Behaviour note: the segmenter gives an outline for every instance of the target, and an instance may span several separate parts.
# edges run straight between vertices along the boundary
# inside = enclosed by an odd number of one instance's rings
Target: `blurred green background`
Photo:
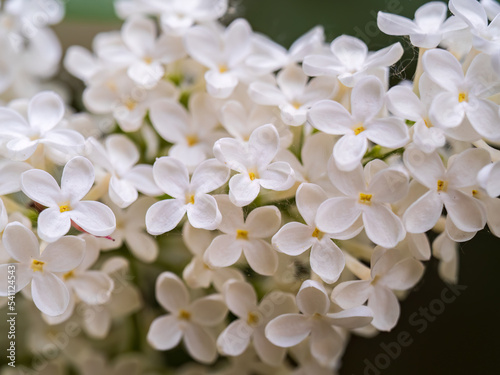
[[[441,294],[447,286],[437,277],[437,262],[433,260],[429,262],[425,276],[414,292],[401,304],[402,310],[399,325],[390,333],[383,333],[372,339],[353,337],[344,356],[340,375],[370,375],[473,374],[498,374],[498,354],[500,350],[500,331],[497,315],[500,307],[499,290],[500,240],[486,230],[479,234],[471,241],[461,246],[460,285],[468,286],[455,301],[445,305],[443,310],[427,319],[428,325],[422,333],[416,331],[423,326],[410,323],[421,308],[438,307]],[[392,72],[402,78],[412,78],[416,56],[407,39],[385,36],[376,29],[376,11],[383,10],[413,18],[414,10],[427,1],[415,0],[240,0],[231,2],[230,18],[241,17],[247,18],[255,30],[266,34],[287,47],[298,37],[318,23],[324,26],[328,42],[340,34],[349,34],[362,38],[373,51],[400,40],[406,50],[405,56]],[[99,31],[117,29],[121,23],[113,16],[112,0],[67,0],[67,20],[56,28],[65,46],[76,44],[90,46],[93,35]],[[402,349],[400,354],[391,358],[386,368],[379,354],[384,352],[381,345],[396,342],[398,335],[407,331],[413,340],[411,345]],[[366,370],[367,362],[374,363],[379,355],[379,369]]]

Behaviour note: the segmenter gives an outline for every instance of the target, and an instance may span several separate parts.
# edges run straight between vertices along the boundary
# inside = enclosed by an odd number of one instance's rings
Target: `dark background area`
[[[460,246],[460,269],[459,284],[467,286],[453,302],[440,305],[441,293],[448,287],[437,275],[437,260],[429,261],[424,278],[402,304],[400,321],[393,331],[370,339],[353,337],[347,348],[340,375],[365,375],[478,374],[494,374],[499,372],[497,368],[500,351],[500,330],[497,318],[500,306],[498,298],[499,290],[500,240],[486,230],[477,235],[473,240]],[[418,51],[413,49],[406,38],[390,37],[383,34],[376,29],[376,12],[382,10],[413,18],[414,10],[427,1],[417,0],[240,0],[232,2],[232,18],[239,16],[247,18],[255,31],[266,34],[287,47],[298,37],[317,24],[323,24],[328,42],[340,34],[349,34],[363,39],[373,51],[399,40],[406,49],[404,57],[393,70],[398,77],[412,79]],[[57,27],[65,45],[82,44],[89,46],[94,33],[102,29],[116,29],[119,25],[112,15],[111,0],[73,0],[67,2],[68,16],[64,24]],[[396,351],[393,344],[404,332],[408,333],[404,342],[412,341],[410,345],[402,348],[398,356],[386,363],[382,343]],[[422,318],[422,309],[430,307],[440,314],[431,314],[431,318]],[[421,318],[428,322],[424,331]],[[367,362],[374,365],[367,371]],[[373,367],[378,365],[379,373]]]

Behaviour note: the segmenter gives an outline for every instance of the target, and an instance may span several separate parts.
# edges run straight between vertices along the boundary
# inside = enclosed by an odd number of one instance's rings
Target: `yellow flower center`
[[[471,191],[473,192],[472,193],[473,197],[478,198],[479,196],[479,191],[475,189]]]
[[[153,58],[149,56],[147,56],[143,58],[143,61],[147,64],[149,65],[150,64],[153,62]]]
[[[129,98],[130,99],[126,99],[124,103],[125,107],[130,111],[134,110],[137,104],[135,101]]]
[[[178,314],[178,318],[182,320],[190,320],[191,316],[191,314],[190,312],[183,309],[181,309]]]
[[[318,238],[318,240],[321,240],[324,234],[323,232],[322,232],[317,228],[316,227],[312,234],[312,237]]]
[[[359,196],[359,203],[367,205],[371,205],[372,194],[368,194],[360,193]]]
[[[434,127],[433,126],[429,119],[424,119],[425,126],[428,128]]]
[[[228,69],[227,65],[223,64],[222,64],[220,65],[219,66],[219,71],[221,74],[227,72],[228,70]]]
[[[236,239],[243,240],[248,240],[248,232],[249,231],[245,230],[238,229],[236,232]]]
[[[293,103],[292,101],[292,105],[295,109],[299,109],[300,108],[302,104],[300,102],[294,101]]]
[[[64,204],[60,206],[59,205],[60,211],[61,213],[66,212],[71,210],[69,209],[71,209],[69,204]]]
[[[187,194],[186,197],[186,204],[194,204],[195,202],[195,198],[193,194]]]
[[[259,176],[258,172],[254,171],[249,171],[248,174],[251,181],[255,180],[255,179],[259,178]]]
[[[188,135],[186,138],[187,143],[189,147],[193,146],[199,142],[198,137],[195,135]]]
[[[42,272],[45,264],[45,262],[34,259],[32,260],[31,269],[36,272],[38,271]]]
[[[362,125],[363,124],[358,124],[354,126],[353,129],[355,135],[359,135],[361,133],[366,130]]]
[[[440,192],[446,192],[448,187],[448,181],[438,180],[437,183],[437,191]]]
[[[259,323],[260,317],[259,319],[259,314],[254,312],[249,312],[248,315],[247,319],[247,323],[251,326],[257,325]]]
[[[460,92],[458,96],[458,100],[460,104],[461,103],[465,101],[466,102],[468,102],[468,96],[467,92]]]
[[[73,270],[66,273],[63,275],[63,279],[66,280],[73,278],[75,275],[74,276],[74,271]]]

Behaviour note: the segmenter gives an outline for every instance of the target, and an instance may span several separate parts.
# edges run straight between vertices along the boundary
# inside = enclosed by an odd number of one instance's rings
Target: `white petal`
[[[51,175],[44,171],[36,169],[25,171],[21,176],[21,185],[24,193],[31,199],[45,206],[49,207],[58,206],[58,202],[61,198],[61,194],[59,186],[55,180]]]
[[[395,264],[386,274],[382,275],[379,281],[389,288],[395,290],[406,290],[412,288],[420,279],[424,272],[424,266],[417,260],[411,258],[407,258]]]
[[[240,241],[236,241],[234,236],[228,235],[220,235],[214,239],[210,245],[207,249],[205,253],[205,258],[208,264],[217,267],[227,267],[235,263],[240,257],[242,252],[243,246]]]
[[[348,35],[342,35],[338,37],[331,43],[330,48],[332,52],[335,56],[341,62],[344,67],[357,67],[362,66],[366,58],[368,51],[368,49],[365,43],[359,39]]]
[[[311,247],[316,240],[312,235],[315,228],[310,227],[301,223],[293,222],[284,225],[273,237],[272,242],[274,247],[279,251],[288,255],[295,256],[299,255]]]
[[[26,171],[32,168],[28,163],[13,161],[8,161],[0,166],[0,174],[3,178],[3,181],[0,181],[0,195],[5,195],[21,191],[21,175]]]
[[[150,236],[145,233],[138,231],[128,231],[125,235],[125,240],[129,249],[133,254],[136,257],[140,260],[146,263],[150,263],[156,260],[157,256],[158,258],[159,248],[158,243]]]
[[[184,216],[186,212],[186,205],[181,199],[167,199],[156,203],[149,208],[146,215],[145,220],[148,233],[155,235],[159,235],[174,229]]]
[[[280,366],[283,360],[286,353],[285,349],[274,345],[265,337],[265,333],[264,329],[259,327],[253,334],[253,344],[256,352],[259,357],[263,362],[272,366],[276,367]]]
[[[443,204],[439,195],[436,191],[431,190],[416,201],[407,209],[403,217],[404,224],[407,231],[411,233],[423,233],[431,229],[435,225],[442,213]]]
[[[339,312],[327,314],[329,322],[333,323],[333,325],[349,329],[359,328],[371,323],[373,316],[373,314],[371,310],[365,306],[357,306]]]
[[[68,129],[57,129],[47,132],[42,139],[39,141],[50,147],[61,151],[70,154],[81,153],[84,147],[85,139],[80,133],[74,130]]]
[[[67,309],[69,302],[69,292],[63,281],[50,272],[45,272],[43,273],[34,273],[31,290],[33,301],[39,310],[45,314],[51,316],[61,315]]]
[[[259,239],[254,239],[244,246],[243,251],[250,267],[256,272],[262,275],[267,275],[265,276],[273,275],[276,271],[278,267],[278,256],[276,252],[269,243]]]
[[[267,124],[259,127],[253,131],[249,139],[248,144],[249,151],[257,167],[266,167],[274,158],[279,148],[279,135],[275,127],[271,124]]]
[[[215,230],[223,218],[217,206],[217,202],[213,196],[206,194],[200,194],[195,196],[194,200],[194,204],[188,204],[186,208],[188,220],[193,227],[211,230]]]
[[[282,191],[287,190],[292,187],[295,181],[294,177],[294,173],[292,169],[288,163],[279,161],[270,164],[263,170],[260,171],[260,176],[259,183],[263,188],[272,190],[277,191]]]
[[[372,204],[363,211],[363,221],[366,233],[370,240],[377,244],[386,248],[391,248],[397,245],[397,243],[403,239],[405,235],[405,230],[400,218],[393,213],[390,209],[383,205],[379,204]]]
[[[193,322],[194,322],[203,326],[213,326],[221,323],[224,319],[227,313],[227,308],[221,295],[212,294],[198,299],[191,304],[189,308]]]
[[[279,347],[291,347],[296,345],[303,341],[310,333],[312,328],[309,320],[305,316],[298,314],[284,314],[274,319],[266,325],[265,335],[270,342]]]
[[[37,129],[42,133],[43,133],[55,127],[62,119],[65,111],[64,104],[60,96],[53,92],[45,91],[34,96],[29,103],[28,113],[28,117],[31,127]]]
[[[457,89],[464,80],[464,75],[460,64],[456,58],[449,51],[438,49],[433,49],[426,52],[423,57],[423,63],[424,71],[428,74],[429,78],[444,89],[452,91]]]
[[[130,50],[139,57],[142,57],[154,51],[154,47],[156,36],[156,28],[154,23],[152,20],[142,16],[131,16],[125,23],[122,28],[122,35],[123,41]]]
[[[229,196],[232,202],[236,205],[240,207],[247,205],[253,201],[258,195],[260,191],[260,185],[258,179],[251,181],[249,175],[245,173],[241,173],[234,176],[230,179],[229,184]]]
[[[188,290],[180,279],[174,274],[170,272],[163,272],[158,277],[156,281],[155,292],[156,298],[159,304],[168,311],[176,314],[179,310],[187,308],[189,301],[189,297]]]
[[[277,76],[277,83],[281,90],[288,99],[293,99],[297,98],[304,92],[308,79],[307,75],[305,75],[303,71],[299,66],[295,65],[289,65],[280,71]]]
[[[38,259],[45,262],[44,269],[51,272],[67,272],[77,268],[82,261],[85,255],[85,242],[83,239],[73,236],[66,236],[53,243],[48,244]]]
[[[454,128],[463,123],[465,115],[465,109],[463,104],[458,102],[458,94],[455,92],[443,92],[435,97],[432,102],[429,112],[430,118],[433,123],[442,128]]]
[[[134,167],[123,176],[124,180],[125,180],[134,186],[137,190],[146,195],[151,196],[158,196],[162,194],[161,189],[157,185],[154,179],[153,174],[153,169],[151,165],[141,164]]]
[[[368,191],[373,194],[373,198],[388,203],[394,203],[405,197],[408,193],[409,185],[408,176],[403,172],[393,169],[385,169],[375,174],[369,184]]]
[[[175,101],[166,99],[160,99],[151,104],[150,109],[150,115],[151,121],[155,129],[162,138],[174,144],[185,140],[190,123],[188,114],[184,107]]]
[[[277,106],[286,102],[286,99],[284,95],[277,87],[272,84],[265,82],[253,82],[249,87],[248,94],[253,101],[258,104],[263,105],[272,106]]]
[[[211,363],[215,360],[217,355],[215,339],[209,334],[207,330],[193,323],[189,323],[185,328],[184,333],[184,340],[188,353],[196,360],[203,363]]]
[[[172,315],[166,315],[157,318],[152,322],[147,335],[148,343],[154,348],[158,350],[166,350],[171,349],[178,345],[182,338],[183,333],[179,328],[177,318]]]
[[[185,199],[185,195],[189,189],[189,176],[188,171],[181,161],[171,157],[162,157],[157,159],[153,167],[153,175],[158,186],[166,193],[174,198]]]
[[[252,30],[249,24],[245,19],[239,18],[232,22],[226,29],[223,37],[225,44],[224,48],[226,53],[228,53],[228,62],[229,66],[233,66],[239,63],[248,55],[251,50],[251,42]]]
[[[210,159],[200,163],[193,173],[191,180],[191,189],[199,193],[208,193],[220,187],[226,183],[229,178],[230,170],[216,159]]]
[[[2,241],[5,249],[9,256],[21,263],[30,263],[32,258],[35,258],[39,256],[39,246],[37,238],[32,231],[20,223],[18,222],[14,222],[7,225],[2,236]]]
[[[234,74],[228,73],[224,73],[222,74],[217,71],[209,71],[205,73],[205,78],[207,85],[206,89],[209,94],[215,98],[224,99],[230,96],[233,91],[238,84],[238,78]]]
[[[335,359],[341,352],[344,345],[342,338],[333,328],[323,321],[313,325],[310,342],[312,355],[322,367],[332,367],[335,361]]]
[[[428,238],[426,234],[422,233],[407,233],[407,237],[408,245],[410,252],[415,259],[420,260],[429,260],[431,255],[431,250]]]
[[[243,353],[248,346],[253,332],[253,328],[252,328],[243,320],[238,319],[230,323],[227,327],[219,336],[217,340],[217,347],[219,351],[222,355],[237,356]]]
[[[379,11],[377,15],[377,24],[380,30],[384,33],[390,35],[395,35],[400,36],[409,35],[413,33],[418,31],[418,29],[412,21],[405,17],[400,16],[395,14],[387,13]]]
[[[122,175],[130,170],[139,160],[140,155],[135,145],[127,136],[120,134],[112,134],[106,138],[105,143],[106,149],[111,163],[118,174]]]
[[[373,311],[374,317],[372,325],[379,330],[384,331],[390,331],[396,324],[400,314],[400,308],[398,300],[392,291],[385,287],[384,286],[374,287],[368,301],[368,307]]]
[[[334,283],[339,277],[345,266],[345,261],[343,253],[335,243],[329,239],[324,240],[313,244],[310,257],[311,269],[325,282],[329,284]]]
[[[305,57],[303,63],[303,68],[305,73],[310,76],[338,76],[340,68],[338,65],[339,63],[337,59],[332,56],[324,55],[311,55]]]
[[[226,303],[231,312],[241,319],[246,320],[248,317],[248,313],[253,312],[257,309],[257,295],[253,286],[246,282],[234,280],[229,280],[224,286],[224,294]]]
[[[317,226],[319,230],[325,233],[335,233],[342,232],[349,228],[358,218],[362,212],[354,199],[345,197],[339,197],[337,198],[331,198],[327,200],[319,207],[316,219]]]
[[[15,266],[15,277],[14,292],[16,293],[20,291],[25,288],[32,279],[33,271],[25,264],[15,263],[10,264],[0,264],[0,297],[6,297],[12,293],[12,287],[8,280],[9,275],[12,275],[12,270],[11,266]]]
[[[446,180],[445,175],[446,171],[442,161],[438,153],[435,152],[428,154],[416,148],[408,148],[404,154],[404,162],[413,177],[428,188],[433,190],[437,188],[437,180]]]
[[[38,218],[38,223],[37,232],[39,237],[45,241],[49,242],[53,242],[55,241],[64,235],[70,230],[71,226],[71,217],[69,213],[65,212],[61,213],[59,207],[54,207],[45,209],[41,212]]]
[[[476,184],[476,177],[482,168],[486,165],[490,163],[490,155],[486,150],[474,148],[476,149],[468,149],[458,154],[456,154],[448,160],[448,170],[446,175],[453,187],[456,188],[463,188],[472,186]]]
[[[84,322],[83,328],[86,334],[95,339],[103,339],[107,337],[111,328],[112,322],[111,316],[109,311],[105,309],[95,312],[89,305],[88,310],[94,312],[82,312],[83,317],[82,318]]]
[[[499,105],[488,100],[474,99],[476,100],[470,100],[466,113],[467,117],[474,128],[482,137],[499,141],[500,139],[500,130],[498,124],[500,122]]]
[[[388,109],[395,115],[402,118],[408,119],[412,121],[417,121],[425,117],[426,113],[425,107],[415,93],[411,89],[410,87],[402,86],[394,86],[388,91],[386,96]]]
[[[109,299],[114,286],[113,281],[108,275],[100,271],[88,271],[70,280],[70,284],[80,299],[87,304],[92,305],[99,305],[108,302]]]
[[[248,229],[250,237],[264,238],[268,238],[274,235],[279,228],[281,223],[281,214],[278,208],[274,206],[266,206],[262,207],[259,207],[251,211],[248,215],[246,221],[246,228]]]
[[[17,161],[23,161],[31,157],[36,150],[38,146],[39,142],[38,140],[30,140],[28,137],[23,136],[16,138],[9,141],[5,146],[7,148],[8,154],[9,159]]]
[[[82,199],[88,193],[94,182],[95,177],[94,174],[94,168],[91,162],[84,157],[78,156],[73,158],[65,165],[61,179],[61,193],[66,196],[70,197],[72,204]]]
[[[216,62],[220,53],[220,38],[212,29],[202,26],[196,26],[190,28],[185,34],[185,38],[184,38],[186,49],[189,55],[206,67],[214,69],[218,68]]]
[[[308,121],[317,129],[329,134],[336,134],[340,135],[345,134],[355,123],[355,121],[347,110],[340,103],[330,100],[321,100],[313,105],[308,114]]]
[[[230,200],[228,195],[216,195],[215,197],[220,211],[222,215],[222,220],[218,228],[221,231],[227,234],[234,234],[237,229],[242,229],[245,225],[244,223],[243,212],[241,208],[234,205]]]
[[[346,171],[339,169],[334,159],[330,158],[328,165],[328,176],[337,189],[345,195],[350,196],[357,196],[359,192],[362,192],[366,190],[367,186],[366,186],[363,168],[361,164],[357,164],[355,168],[350,171]]]
[[[371,119],[377,115],[383,105],[385,93],[381,82],[375,76],[369,76],[359,81],[355,86],[352,91],[351,99],[352,113],[353,116],[357,121],[364,122]]]
[[[349,281],[343,282],[336,286],[333,291],[331,297],[333,302],[345,309],[347,309],[355,307],[360,306],[366,302],[372,289],[369,281],[356,280],[354,281]]]
[[[448,189],[447,193],[441,195],[441,196],[449,217],[458,228],[466,232],[474,232],[483,229],[486,223],[486,212],[484,208],[477,200],[472,197],[467,195],[460,191],[453,189]]]
[[[160,62],[154,61],[151,63],[147,63],[143,61],[137,61],[137,62],[128,67],[127,73],[130,78],[139,85],[148,89],[153,89],[164,75],[165,71]]]
[[[72,220],[85,231],[96,236],[108,236],[116,229],[116,219],[114,213],[109,207],[102,203],[93,201],[81,201],[69,212]]]
[[[366,137],[371,141],[384,147],[396,148],[405,146],[409,141],[408,129],[403,120],[395,117],[389,117],[387,118],[374,120],[367,124],[366,129],[364,132]]]
[[[466,22],[472,28],[482,29],[486,26],[488,21],[485,9],[483,7],[481,4],[475,1],[474,2],[465,0],[452,0],[449,4],[449,8],[454,15],[458,16]]]
[[[495,163],[487,165],[481,169],[477,176],[478,183],[485,189],[490,197],[496,197],[500,195],[500,162],[495,162]]]
[[[136,201],[138,197],[138,193],[135,187],[126,181],[118,179],[116,176],[112,176],[109,182],[109,191],[108,191],[110,198],[118,207],[123,208],[127,207],[131,204]]]
[[[300,290],[297,294],[296,299],[297,306],[303,314],[313,316],[311,315],[318,314],[323,315],[327,313],[330,306],[330,302],[327,293],[323,286],[319,283],[315,281],[311,280],[306,280],[301,286]]]
[[[347,134],[338,140],[333,149],[333,155],[336,163],[339,169],[347,171],[351,171],[358,166],[367,150],[368,144],[366,137],[362,135]]]
[[[244,150],[241,142],[235,139],[229,138],[223,138],[215,142],[213,150],[214,155],[218,160],[232,169],[241,172],[246,171],[246,167],[249,162],[249,157],[248,153]]]

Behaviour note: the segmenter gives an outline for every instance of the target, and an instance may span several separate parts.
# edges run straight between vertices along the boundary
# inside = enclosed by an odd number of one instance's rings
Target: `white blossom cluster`
[[[63,374],[69,365],[83,374],[162,374],[163,356],[152,350],[169,351],[181,343],[196,365],[182,369],[184,374],[330,374],[337,371],[351,334],[369,336],[395,328],[400,314],[400,302],[424,275],[424,263],[433,256],[440,260],[439,275],[450,284],[458,281],[458,246],[486,227],[500,238],[500,97],[500,5],[492,0],[450,0],[449,9],[444,2],[430,2],[418,9],[413,20],[379,11],[378,26],[386,35],[407,36],[420,53],[414,79],[389,87],[390,67],[398,63],[404,52],[400,42],[374,52],[356,37],[342,35],[327,44],[322,27],[315,27],[286,49],[253,30],[245,19],[235,19],[226,27],[218,20],[228,12],[228,0],[116,0],[116,11],[125,20],[121,30],[96,35],[92,52],[76,45],[67,49],[63,67],[86,84],[82,97],[87,113],[75,113],[46,80],[56,72],[62,51],[49,26],[63,18],[63,6],[55,0],[6,0],[0,15],[0,43],[3,49],[0,59],[0,156],[0,299],[3,306],[9,303],[9,265],[15,264],[16,303],[32,320],[39,339],[31,341],[31,351],[42,350],[44,331],[60,331],[75,321],[84,331],[59,350],[77,354],[61,356],[46,365],[47,374]],[[86,337],[121,347],[132,340],[134,352],[110,362]],[[438,235],[431,245],[426,233],[431,230]],[[137,285],[154,276],[153,283]]]

